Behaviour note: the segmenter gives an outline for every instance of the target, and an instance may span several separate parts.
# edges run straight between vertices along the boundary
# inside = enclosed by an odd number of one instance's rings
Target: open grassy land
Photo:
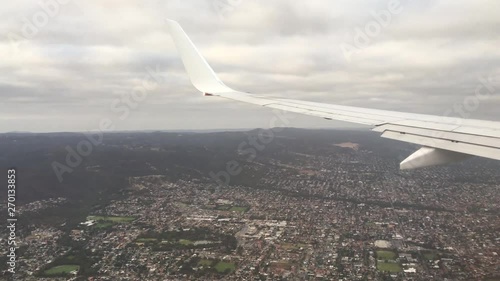
[[[45,276],[46,275],[50,275],[54,276],[55,275],[59,275],[68,274],[73,271],[78,271],[80,267],[81,266],[75,265],[59,265],[61,266],[56,266],[44,271]]]
[[[236,266],[235,264],[221,261],[215,265],[215,270],[216,268],[217,272],[222,273],[226,272],[226,270],[229,270],[231,272],[233,272],[235,270]]]
[[[381,251],[376,251],[377,255],[377,258],[380,260],[394,260],[396,257],[396,253],[395,253],[391,251],[387,251],[379,250]]]
[[[179,242],[181,245],[185,245],[185,246],[189,245],[193,245],[194,243],[193,241],[186,239],[180,239]]]
[[[219,210],[221,210],[226,211],[230,209],[231,207],[231,205],[219,205],[214,209]]]
[[[203,266],[211,266],[213,263],[213,261],[208,259],[203,259],[199,261],[198,264],[198,265]]]
[[[177,230],[158,232],[149,232],[138,237],[134,242],[136,246],[140,247],[145,245],[147,246],[151,246],[153,251],[164,251],[176,249],[212,248],[228,248],[235,249],[237,245],[237,241],[234,236],[221,233],[213,232],[210,230],[203,228],[195,228],[185,231]]]
[[[393,273],[397,273],[402,271],[402,267],[397,263],[393,263],[377,262],[377,269],[380,271],[384,271]]]
[[[114,223],[105,221],[99,221],[101,222],[97,222],[95,225],[96,228],[106,228],[111,226],[115,224]]]

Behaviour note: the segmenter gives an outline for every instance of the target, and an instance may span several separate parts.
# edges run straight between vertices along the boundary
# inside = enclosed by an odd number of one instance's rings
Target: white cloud
[[[0,28],[4,36],[0,38],[0,53],[5,54],[0,62],[0,131],[77,131],[97,128],[99,118],[114,117],[109,105],[124,92],[130,92],[141,80],[147,68],[159,66],[166,79],[124,122],[117,124],[117,129],[191,129],[267,127],[271,114],[268,110],[203,97],[190,85],[164,23],[166,17],[178,20],[227,84],[240,90],[291,98],[387,109],[439,114],[473,93],[480,77],[497,76],[500,65],[500,2],[492,0],[474,1],[417,1],[401,0],[403,10],[364,48],[353,54],[349,63],[338,45],[351,39],[356,27],[363,27],[374,18],[371,13],[386,9],[388,1],[326,1],[246,0],[225,2],[233,4],[221,20],[216,4],[226,0],[161,1],[73,0],[61,7],[56,15],[32,37],[20,41],[17,49],[13,47],[12,34],[22,35],[25,18],[29,20],[41,9],[37,2],[23,0],[2,4]],[[471,117],[500,120],[498,96],[493,96]],[[341,124],[298,115],[291,126],[337,126]],[[500,78],[495,82],[499,89]]]

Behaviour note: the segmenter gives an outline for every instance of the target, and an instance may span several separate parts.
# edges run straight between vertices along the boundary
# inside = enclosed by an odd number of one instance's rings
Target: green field
[[[220,273],[225,273],[228,268],[230,272],[232,272],[234,271],[236,267],[235,264],[221,261],[215,265],[215,269]]]
[[[44,271],[44,274],[47,275],[59,275],[68,274],[71,272],[76,270],[77,272],[80,268],[80,266],[76,265],[59,265],[61,266],[56,266]]]
[[[213,263],[213,261],[208,259],[203,259],[199,261],[198,264],[198,265],[203,266],[211,266]]]
[[[194,242],[190,240],[184,239],[180,239],[179,242],[181,245],[186,245],[184,246],[193,245],[194,243]]]
[[[229,211],[240,212],[244,213],[244,212],[248,211],[249,208],[248,207],[244,207],[234,206],[230,208]]]
[[[380,260],[395,260],[397,254],[391,251],[384,251],[380,250],[382,251],[376,251],[377,255],[377,258]]]
[[[94,226],[97,228],[106,228],[111,226],[115,224],[114,223],[106,221],[101,221],[97,222]]]
[[[380,271],[384,271],[393,273],[397,273],[402,271],[402,268],[399,264],[395,263],[391,263],[377,262],[377,269]]]

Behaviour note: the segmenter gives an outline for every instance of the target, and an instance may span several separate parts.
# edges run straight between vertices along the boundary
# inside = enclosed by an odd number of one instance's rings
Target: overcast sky
[[[115,0],[42,0],[45,9],[36,1],[17,0],[2,2],[0,26],[0,131],[35,131],[40,132],[97,130],[102,119],[110,120],[116,130],[247,128],[267,128],[273,114],[267,109],[202,96],[190,83],[166,28],[165,17],[178,21],[225,83],[234,89],[267,95],[356,106],[441,115],[451,110],[454,116],[461,117],[452,109],[471,98],[483,79],[493,91],[481,99],[477,109],[470,110],[470,118],[500,120],[500,1],[458,0],[435,1],[427,0],[374,1],[206,0],[135,1]],[[302,127],[337,127],[354,125],[298,115],[287,126]],[[151,72],[157,80],[150,79],[144,100],[133,104],[123,103]],[[116,109],[128,107],[128,114]],[[150,81],[160,81],[157,86]]]

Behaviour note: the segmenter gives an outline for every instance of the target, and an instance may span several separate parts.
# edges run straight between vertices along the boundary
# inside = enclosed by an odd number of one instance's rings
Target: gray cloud
[[[153,129],[194,129],[267,127],[273,113],[264,109],[201,96],[190,84],[163,21],[168,17],[179,21],[224,81],[234,88],[265,95],[366,107],[434,114],[442,114],[474,93],[481,77],[491,79],[498,93],[482,103],[470,118],[499,120],[500,93],[500,2],[492,0],[472,1],[459,0],[425,1],[401,0],[402,12],[392,16],[391,21],[367,46],[354,53],[348,62],[340,46],[343,42],[352,44],[356,28],[362,28],[373,19],[372,13],[386,9],[389,1],[315,0],[307,1],[217,0],[169,1],[67,0],[38,32],[26,39],[18,40],[26,27],[26,20],[33,21],[33,15],[42,10],[37,2],[23,0],[2,4],[0,28],[0,51],[3,55],[0,64],[0,131],[77,131],[97,129],[101,118],[112,118],[118,130]],[[112,103],[141,83],[147,67],[160,69],[165,81],[131,112],[126,120],[118,120],[117,114],[110,109]],[[353,125],[297,115],[291,126],[330,127]]]

